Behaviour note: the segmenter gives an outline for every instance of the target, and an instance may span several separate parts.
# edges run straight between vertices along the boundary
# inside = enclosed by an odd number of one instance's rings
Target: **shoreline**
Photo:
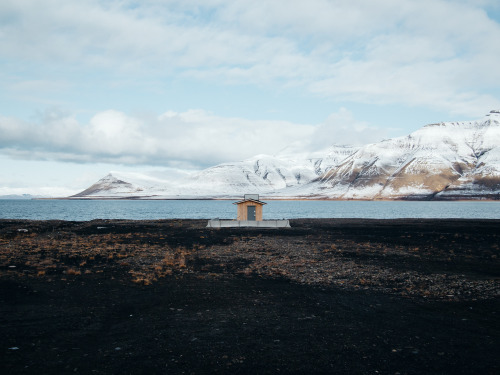
[[[491,194],[496,197],[488,197],[478,196],[467,198],[468,197],[448,198],[419,198],[403,197],[391,199],[387,198],[387,199],[378,198],[374,199],[352,199],[330,198],[276,198],[262,197],[261,200],[272,201],[334,201],[351,202],[349,201],[388,202],[398,201],[405,202],[484,202],[496,202],[500,201],[498,194]],[[27,200],[81,200],[85,201],[100,200],[131,200],[160,201],[187,201],[202,201],[215,200],[230,201],[242,199],[241,197],[227,198],[220,197],[204,198],[156,198],[152,197],[51,197],[31,198]],[[25,199],[19,198],[20,201]]]

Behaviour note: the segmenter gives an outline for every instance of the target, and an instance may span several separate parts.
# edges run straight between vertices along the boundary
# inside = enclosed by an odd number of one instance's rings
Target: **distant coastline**
[[[404,197],[391,199],[385,198],[376,198],[372,199],[362,198],[358,199],[352,198],[342,199],[344,198],[333,198],[319,197],[315,198],[297,197],[285,197],[281,198],[273,197],[267,197],[263,196],[261,200],[270,201],[366,201],[370,202],[381,201],[385,202],[396,201],[425,201],[430,202],[434,201],[439,202],[443,201],[458,202],[462,201],[466,202],[473,201],[500,201],[500,194],[492,194],[488,196],[483,195],[479,196],[435,197]],[[144,197],[140,196],[130,197],[124,197],[120,196],[116,197],[44,197],[22,198],[4,198],[0,196],[0,199],[12,199],[53,200],[80,200],[84,201],[115,200],[133,200],[156,201],[203,201],[212,200],[229,201],[241,199],[241,197],[174,197],[170,198],[166,197]]]

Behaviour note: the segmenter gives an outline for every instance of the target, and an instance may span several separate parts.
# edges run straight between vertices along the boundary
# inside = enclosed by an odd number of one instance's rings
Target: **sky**
[[[224,162],[243,160],[258,154],[274,155],[284,149],[311,152],[336,144],[362,145],[408,134],[429,123],[480,119],[492,109],[500,109],[500,1],[494,0],[102,0],[4,0],[0,2],[0,194],[70,195],[81,191],[111,171],[134,172],[155,172],[172,179]]]

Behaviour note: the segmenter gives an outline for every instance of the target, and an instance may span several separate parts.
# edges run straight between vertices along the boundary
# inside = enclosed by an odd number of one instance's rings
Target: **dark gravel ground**
[[[499,345],[499,268],[500,220],[411,220],[305,219],[292,221],[289,229],[226,228],[217,230],[205,228],[206,220],[127,221],[117,220],[81,222],[0,220],[0,374],[52,374],[75,373],[100,374],[245,373],[434,374],[500,374]]]

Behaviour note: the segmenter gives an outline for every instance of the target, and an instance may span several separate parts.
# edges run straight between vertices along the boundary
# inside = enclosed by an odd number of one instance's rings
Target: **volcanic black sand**
[[[293,220],[289,229],[207,229],[205,220],[178,220],[144,221],[99,220],[86,222],[0,220],[0,374],[109,374],[244,373],[425,374],[500,374],[499,273],[500,220],[323,220]]]

